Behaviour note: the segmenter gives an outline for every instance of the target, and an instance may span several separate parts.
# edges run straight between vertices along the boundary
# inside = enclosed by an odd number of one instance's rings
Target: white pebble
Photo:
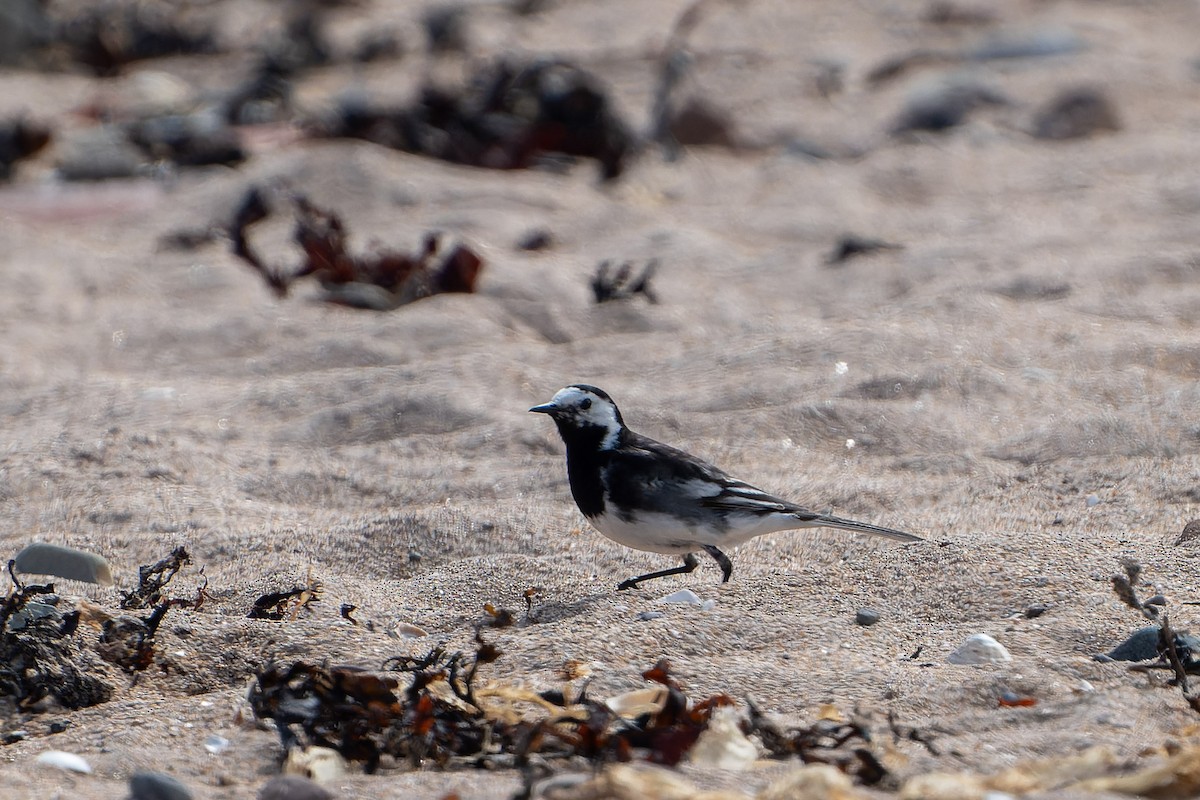
[[[1007,662],[1012,660],[1011,656],[1005,648],[992,637],[986,634],[978,633],[970,636],[955,650],[946,658],[950,663],[960,665],[974,665]]]
[[[36,759],[36,763],[64,770],[86,774],[90,774],[92,769],[85,759],[77,755],[63,751],[53,750],[41,753]]]
[[[228,749],[231,743],[228,739],[220,735],[212,734],[207,737],[204,744],[205,749],[209,752],[215,755],[219,755]]]
[[[428,636],[428,632],[416,625],[405,622],[396,622],[388,627],[387,633],[390,637],[400,639],[409,639],[422,638]]]
[[[677,604],[683,604],[699,606],[702,602],[698,596],[690,589],[682,589],[659,599],[659,602]]]
[[[1086,503],[1087,507],[1093,507],[1097,505],[1101,502],[1099,497],[1095,494],[1089,494],[1086,498]]]

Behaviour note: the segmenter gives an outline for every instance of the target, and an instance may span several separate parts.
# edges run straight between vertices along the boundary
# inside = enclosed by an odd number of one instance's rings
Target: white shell
[[[692,763],[702,766],[741,771],[749,768],[758,758],[757,748],[740,729],[738,714],[734,708],[726,706],[715,709],[709,720],[707,728],[702,732],[689,753],[689,758]]]
[[[90,774],[92,769],[86,760],[79,756],[68,752],[56,750],[51,750],[42,753],[35,758],[36,763],[64,770],[86,774]]]
[[[666,686],[656,686],[632,691],[606,699],[605,704],[610,710],[622,717],[629,718],[634,718],[647,713],[659,713],[664,707],[669,694]]]
[[[947,661],[952,664],[961,665],[975,665],[1007,662],[1012,660],[1011,656],[1003,645],[987,634],[978,633],[970,636],[955,650],[948,656]]]

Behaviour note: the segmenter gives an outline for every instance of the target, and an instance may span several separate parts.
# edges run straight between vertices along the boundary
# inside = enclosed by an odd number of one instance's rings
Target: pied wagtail
[[[922,538],[901,531],[821,514],[771,495],[687,453],[629,430],[611,396],[595,386],[576,384],[560,389],[549,402],[528,410],[552,417],[566,446],[569,487],[580,511],[596,529],[612,540],[638,550],[668,554],[683,554],[683,565],[630,578],[617,586],[622,591],[654,578],[692,572],[699,564],[694,552],[704,550],[719,563],[726,583],[732,575],[732,562],[720,548],[734,546],[766,533],[810,527],[828,527],[911,542]]]

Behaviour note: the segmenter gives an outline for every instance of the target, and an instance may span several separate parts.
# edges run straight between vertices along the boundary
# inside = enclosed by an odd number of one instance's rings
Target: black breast
[[[608,430],[598,426],[586,426],[578,427],[559,424],[559,428],[566,447],[569,484],[576,504],[585,517],[593,518],[605,512],[604,487],[602,469],[609,459],[609,453],[599,447]]]

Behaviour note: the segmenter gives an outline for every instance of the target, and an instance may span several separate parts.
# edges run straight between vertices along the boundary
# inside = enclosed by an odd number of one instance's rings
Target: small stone
[[[1190,521],[1186,524],[1177,540],[1175,542],[1175,546],[1183,545],[1193,540],[1200,538],[1200,519],[1195,519]]]
[[[1049,610],[1049,606],[1045,604],[1032,604],[1026,608],[1023,614],[1025,618],[1033,619],[1041,616]]]
[[[193,796],[184,784],[175,778],[165,774],[156,772],[141,772],[133,775],[130,779],[131,800],[192,800]]]
[[[643,611],[636,616],[639,621],[650,621],[662,618],[665,614],[659,611]]]
[[[34,761],[38,764],[68,771],[86,774],[90,774],[92,769],[86,760],[77,755],[63,751],[51,750],[40,754]]]
[[[1062,140],[1088,137],[1098,133],[1118,131],[1121,126],[1112,102],[1099,88],[1081,87],[1067,90],[1053,99],[1036,114],[1033,125],[1033,135],[1039,139]]]
[[[521,250],[528,251],[538,251],[547,249],[554,245],[554,241],[553,234],[548,230],[544,228],[534,228],[523,233],[516,243],[516,247]]]
[[[264,785],[258,795],[258,800],[333,800],[334,795],[309,779],[293,775],[282,775],[274,778]]]
[[[50,723],[48,727],[50,734],[56,734],[65,731],[72,723],[68,720],[57,720]]]
[[[701,605],[701,600],[691,589],[682,589],[666,596],[660,598],[658,602],[674,604],[684,604],[697,606]]]
[[[1011,656],[1003,646],[992,637],[986,634],[978,633],[970,636],[954,651],[948,656],[947,661],[952,664],[961,665],[977,665],[1012,661]]]
[[[857,610],[855,617],[855,623],[863,627],[874,625],[880,620],[880,612],[867,608]]]
[[[35,542],[22,549],[15,557],[14,567],[19,573],[52,575],[57,577],[104,585],[113,585],[113,578],[109,564],[103,557],[93,553],[44,542]]]
[[[205,749],[214,755],[218,755],[226,751],[230,746],[230,740],[220,735],[212,734],[207,737],[204,744]]]
[[[28,738],[28,732],[24,730],[16,730],[5,734],[2,740],[5,745],[13,744]]]
[[[1105,660],[1135,662],[1149,660],[1158,658],[1158,647],[1161,629],[1157,626],[1147,626],[1138,629],[1123,642],[1106,654],[1096,656],[1096,660]]]
[[[1095,494],[1089,494],[1085,500],[1087,507],[1093,507],[1097,505],[1101,502],[1099,497]]]
[[[289,751],[283,766],[284,774],[304,777],[319,783],[325,783],[339,778],[346,773],[346,761],[337,750],[316,746],[312,746],[302,749],[294,748]]]
[[[423,638],[429,636],[428,632],[416,625],[405,622],[395,622],[387,628],[387,633],[390,637],[400,639],[410,639]]]

